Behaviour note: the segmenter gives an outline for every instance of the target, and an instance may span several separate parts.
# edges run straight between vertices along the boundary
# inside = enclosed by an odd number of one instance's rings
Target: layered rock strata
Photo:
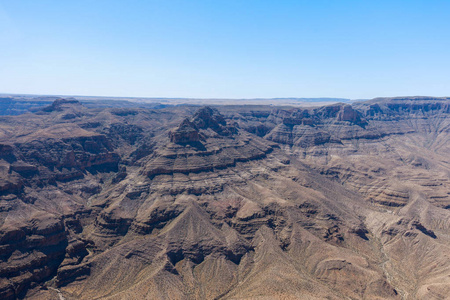
[[[5,299],[227,299],[247,298],[298,299],[444,299],[450,290],[450,261],[448,256],[450,219],[449,99],[423,98],[386,98],[357,103],[311,108],[244,107],[228,106],[203,108],[183,106],[154,110],[137,108],[87,108],[73,99],[59,100],[36,113],[0,119],[0,298]]]

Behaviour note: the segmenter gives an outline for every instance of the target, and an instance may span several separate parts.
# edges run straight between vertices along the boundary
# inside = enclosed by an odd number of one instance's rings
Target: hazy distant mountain
[[[228,104],[241,105],[249,104],[266,105],[289,105],[296,106],[308,104],[328,104],[340,102],[345,103],[351,102],[351,99],[337,98],[266,98],[244,99],[202,99],[180,98],[135,98],[113,97],[75,96],[74,96],[69,98],[77,99],[87,107],[93,108],[98,107],[130,107],[153,108],[163,108],[172,105],[224,105]],[[25,113],[50,104],[53,101],[63,97],[57,96],[21,95],[16,95],[0,94],[0,115],[17,115]]]

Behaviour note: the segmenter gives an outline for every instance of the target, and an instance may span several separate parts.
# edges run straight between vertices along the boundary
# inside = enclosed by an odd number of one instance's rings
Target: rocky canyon
[[[420,97],[398,97],[312,107],[300,107],[261,105],[217,105],[203,106],[183,105],[156,107],[86,105],[74,99],[60,99],[25,114],[0,116],[0,299],[372,299],[448,299],[450,292],[450,98]]]

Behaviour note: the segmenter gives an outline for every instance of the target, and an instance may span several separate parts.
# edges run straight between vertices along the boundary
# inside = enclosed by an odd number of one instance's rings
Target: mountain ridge
[[[383,98],[349,104],[341,103],[318,107],[224,106],[205,107],[179,106],[154,109],[125,107],[99,108],[87,107],[75,100],[58,100],[34,113],[0,117],[0,246],[2,250],[0,265],[0,294],[2,298],[58,299],[57,287],[67,299],[159,299],[227,299],[269,297],[279,299],[340,299],[344,297],[375,299],[439,299],[450,291],[450,259],[445,254],[450,246],[450,162],[448,158],[450,122],[449,99],[412,99]]]

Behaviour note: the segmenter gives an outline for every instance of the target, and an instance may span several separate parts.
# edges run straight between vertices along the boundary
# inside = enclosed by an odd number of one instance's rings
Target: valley
[[[0,299],[335,299],[446,299],[450,293],[450,98],[418,97],[398,97],[314,106],[231,105],[107,106],[87,105],[73,98],[59,99],[20,115],[0,116]]]

